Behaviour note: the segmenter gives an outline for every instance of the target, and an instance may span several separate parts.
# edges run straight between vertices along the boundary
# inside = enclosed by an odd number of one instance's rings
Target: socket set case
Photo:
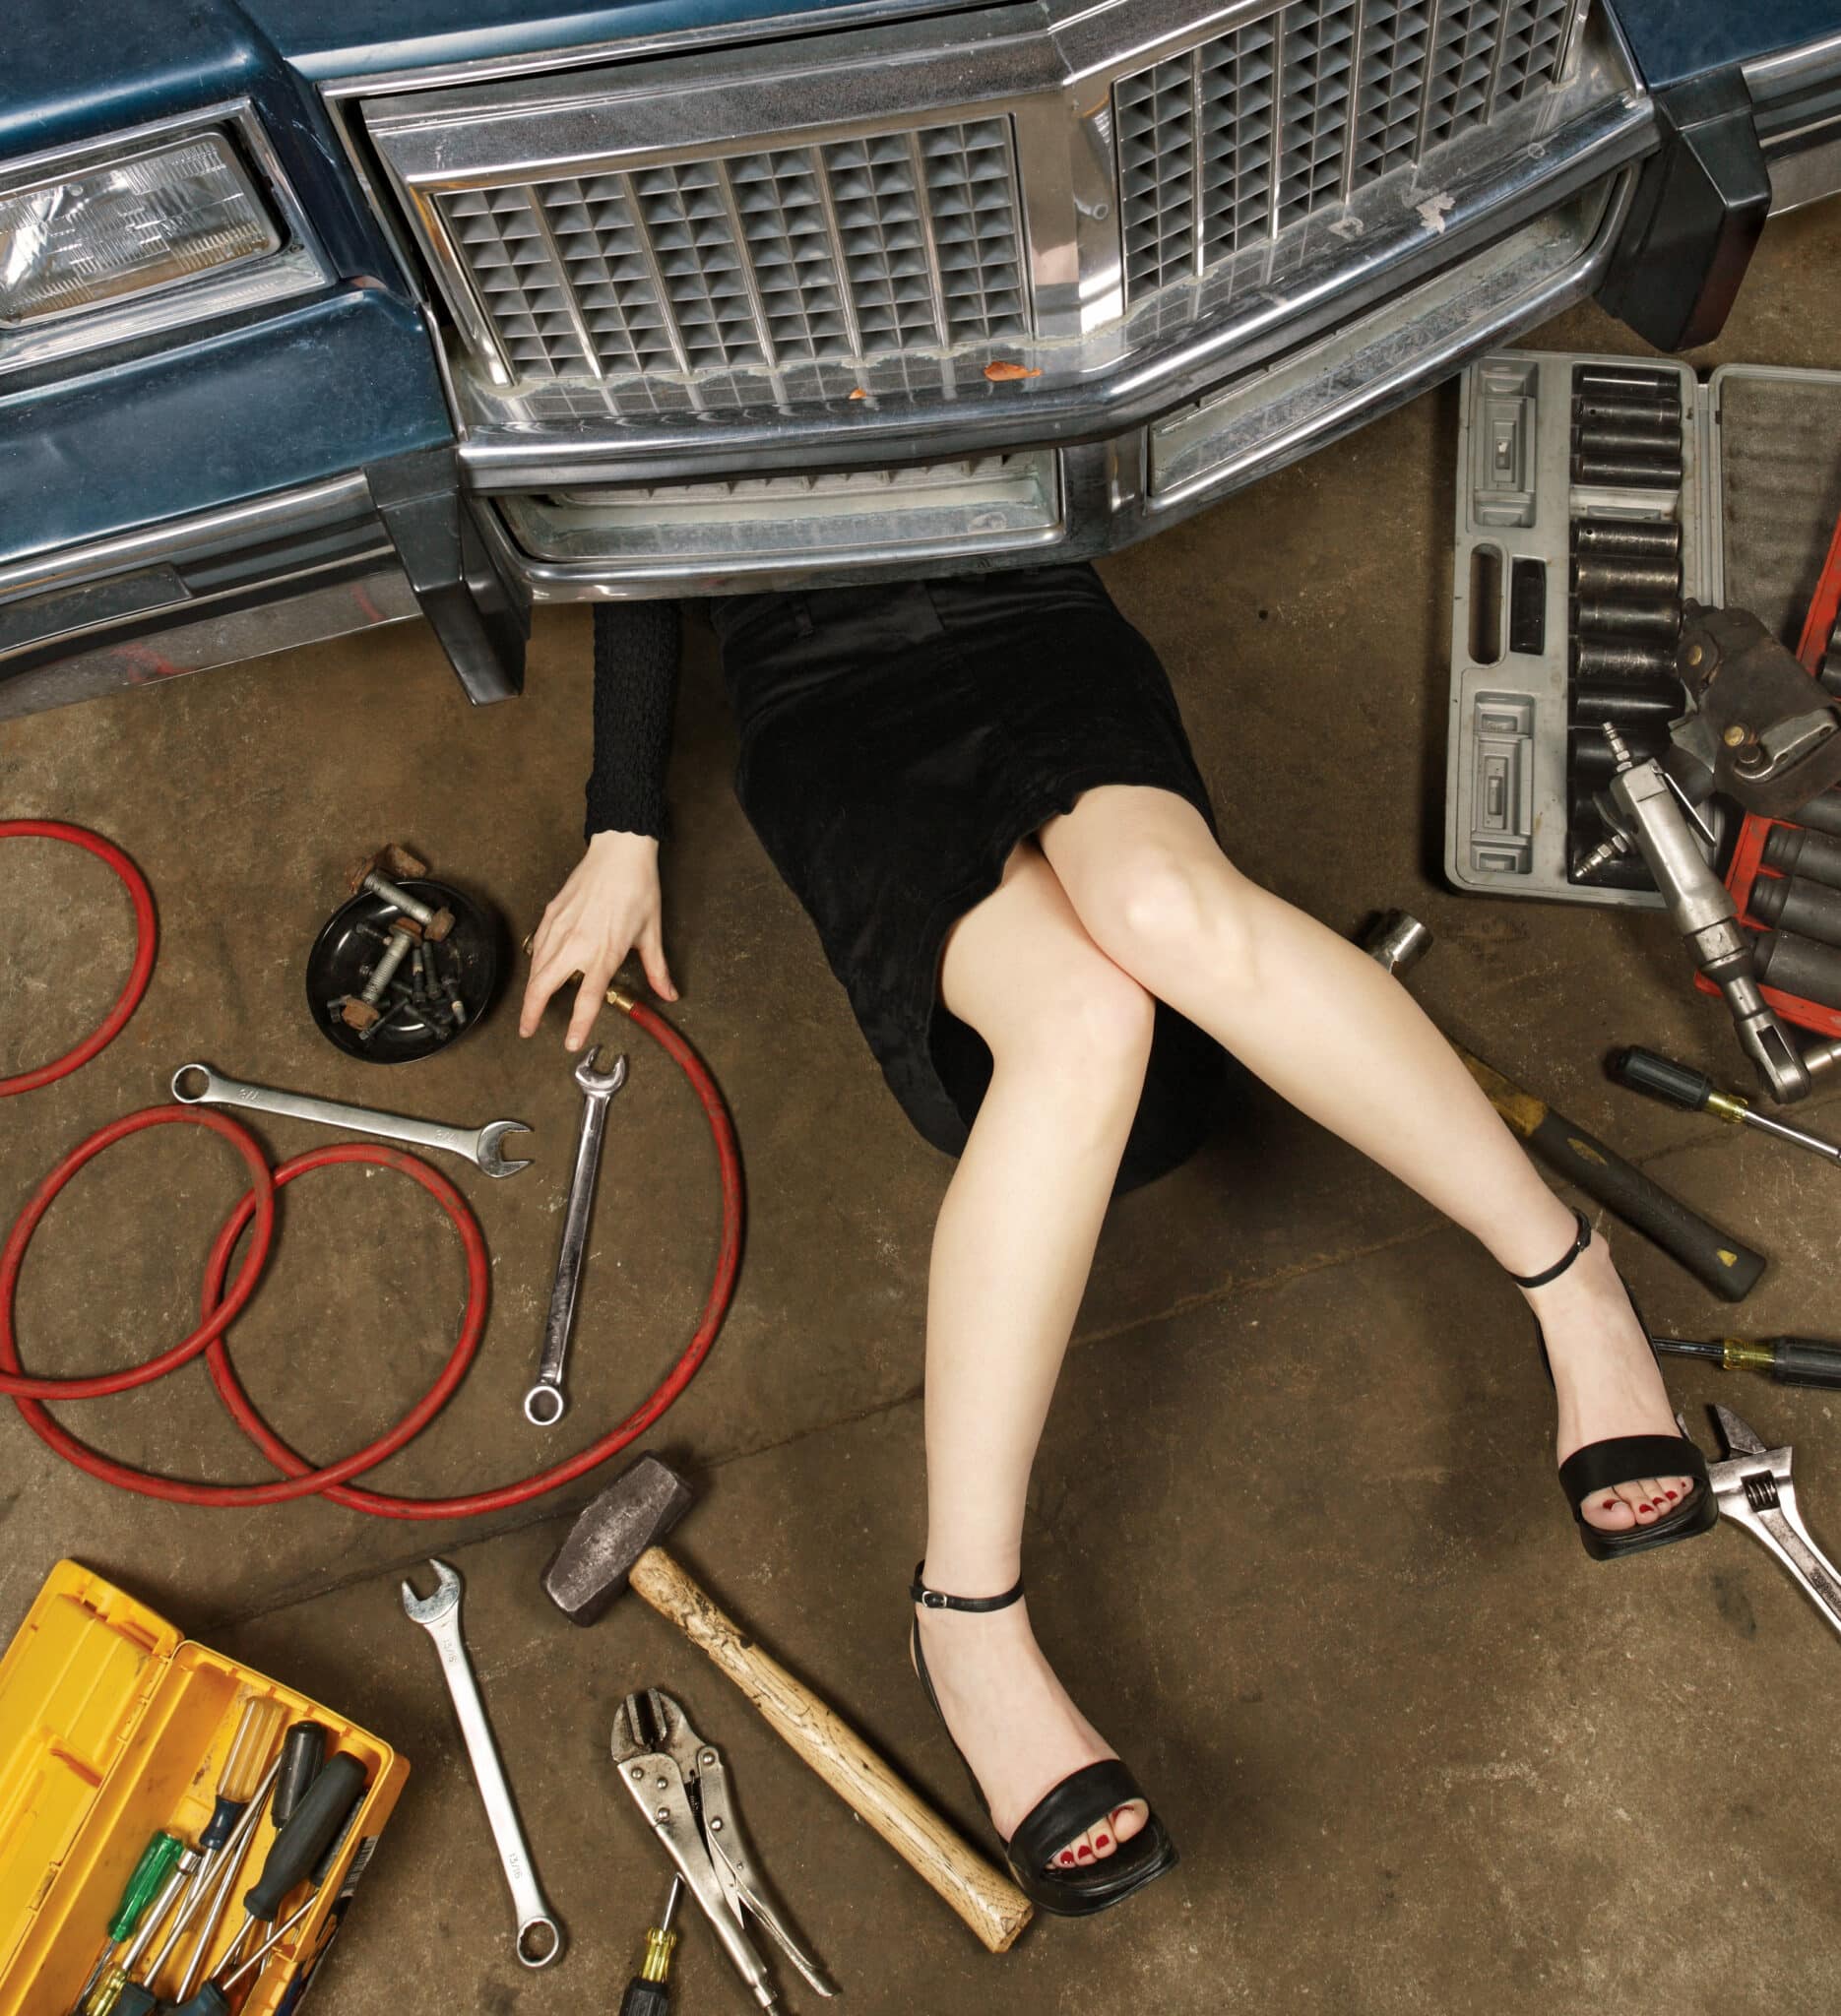
[[[1601,723],[1614,722],[1638,758],[1661,751],[1685,700],[1672,668],[1682,599],[1748,608],[1794,650],[1841,510],[1841,373],[1722,365],[1703,386],[1690,366],[1671,360],[1504,349],[1478,360],[1461,379],[1445,843],[1446,875],[1462,891],[1661,909],[1662,903],[1638,858],[1614,862],[1589,884],[1573,879],[1571,864],[1605,836],[1591,801],[1611,776]]]
[[[276,1948],[239,2002],[243,2016],[266,2016],[296,2007],[331,1941],[408,1776],[408,1765],[387,1743],[303,1695],[184,1637],[176,1627],[93,1572],[68,1559],[56,1564],[0,1663],[0,2016],[67,2016],[97,1956],[125,1882],[154,1832],[166,1828],[194,1842],[213,1809],[218,1775],[245,1689],[275,1699],[292,1720],[313,1720],[326,1728],[329,1749],[355,1755],[367,1773],[366,1789],[311,1909]],[[240,1898],[274,1836],[266,1815],[257,1827],[234,1894]],[[233,1909],[217,1931],[214,1957],[228,1948],[242,1914]]]

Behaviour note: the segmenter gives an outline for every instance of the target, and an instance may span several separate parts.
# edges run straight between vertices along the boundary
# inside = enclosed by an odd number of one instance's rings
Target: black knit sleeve
[[[611,829],[663,838],[667,829],[665,779],[670,745],[678,674],[679,617],[674,601],[636,601],[597,605],[594,614],[594,760],[587,788],[586,835]]]

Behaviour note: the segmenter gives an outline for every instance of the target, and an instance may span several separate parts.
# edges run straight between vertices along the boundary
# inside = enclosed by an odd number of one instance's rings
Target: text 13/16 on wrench
[[[438,1581],[432,1595],[422,1599],[407,1579],[401,1585],[405,1614],[426,1630],[435,1644],[516,1914],[516,1955],[527,1968],[543,1968],[561,1956],[564,1934],[540,1888],[465,1643],[461,1615],[463,1579],[452,1567],[436,1558],[429,1563]]]

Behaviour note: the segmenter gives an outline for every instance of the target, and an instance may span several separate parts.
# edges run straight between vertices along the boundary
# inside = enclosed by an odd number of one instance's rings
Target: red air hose
[[[44,1087],[80,1068],[109,1043],[126,1023],[143,997],[155,961],[159,930],[150,887],[134,862],[111,843],[91,831],[62,822],[37,820],[0,821],[0,838],[34,837],[62,841],[80,847],[105,862],[123,882],[133,903],[137,933],[135,957],[125,986],[105,1019],[91,1036],[60,1057],[35,1069],[0,1080],[0,1098]]]
[[[425,1426],[456,1389],[479,1345],[490,1292],[484,1241],[464,1199],[445,1179],[414,1158],[394,1149],[347,1143],[294,1158],[269,1175],[256,1144],[234,1121],[188,1107],[156,1108],[120,1119],[77,1147],[40,1185],[0,1252],[0,1395],[11,1394],[28,1425],[56,1452],[93,1477],[138,1493],[195,1506],[248,1506],[318,1494],[373,1515],[407,1519],[460,1518],[511,1508],[578,1479],[629,1445],[670,1407],[707,1356],[728,1310],[739,1262],[743,1221],[740,1166],[731,1121],[712,1077],[690,1046],[650,1009],[621,997],[619,1005],[684,1070],[699,1098],[717,1150],[722,1191],[722,1232],[716,1271],[694,1334],[670,1372],[647,1400],[614,1428],[575,1456],[524,1479],[469,1495],[427,1499],[386,1495],[351,1486],[348,1480],[393,1455]],[[315,1167],[343,1162],[370,1163],[408,1174],[438,1200],[460,1233],[468,1260],[468,1302],[460,1336],[435,1385],[395,1427],[362,1449],[330,1465],[313,1467],[282,1440],[256,1411],[230,1365],[223,1333],[252,1291],[272,1234],[275,1189]],[[257,1185],[238,1205],[211,1247],[204,1292],[204,1323],[189,1339],[145,1366],[97,1380],[47,1381],[23,1375],[11,1320],[14,1286],[32,1230],[66,1181],[95,1153],[130,1131],[181,1118],[210,1126],[253,1154]],[[69,1399],[88,1386],[114,1393],[158,1376],[205,1350],[212,1378],[233,1418],[285,1477],[264,1485],[214,1485],[161,1477],[107,1458],[63,1430],[33,1395]],[[253,1247],[227,1296],[220,1300],[230,1252],[253,1218]]]

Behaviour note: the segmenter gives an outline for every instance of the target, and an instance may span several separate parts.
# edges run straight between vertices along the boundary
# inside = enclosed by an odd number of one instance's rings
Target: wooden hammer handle
[[[709,1596],[661,1546],[642,1553],[630,1572],[629,1585],[703,1651],[749,1699],[785,1741],[942,1897],[993,1954],[1007,1950],[1033,1915],[1028,1899],[909,1788],[877,1753],[836,1713],[742,1633]]]

